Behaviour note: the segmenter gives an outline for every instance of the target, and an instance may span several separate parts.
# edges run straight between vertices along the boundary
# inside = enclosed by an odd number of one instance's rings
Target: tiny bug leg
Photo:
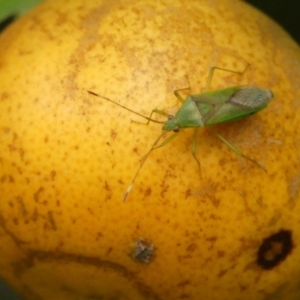
[[[237,71],[224,68],[216,67],[211,67],[209,73],[207,80],[206,86],[205,89],[206,92],[209,91],[209,90],[212,80],[214,73],[215,70],[217,70],[229,72],[241,75],[243,75],[247,69],[250,64],[248,62],[244,70],[242,71]]]
[[[160,121],[153,119],[152,120],[152,115],[155,113],[160,115],[168,117],[169,115],[165,112],[161,110],[157,109],[153,109],[150,114],[150,116],[146,118],[147,120],[147,122],[146,123],[137,121],[135,120],[131,120],[132,122],[140,124],[147,125],[151,122],[159,123],[164,124],[165,122]]]
[[[196,155],[196,149],[198,138],[198,131],[199,127],[196,127],[194,130],[193,142],[192,147],[192,154],[197,163],[199,170],[201,180],[202,178],[201,164],[200,162]]]
[[[235,152],[240,156],[254,163],[264,170],[265,171],[267,171],[265,167],[264,167],[259,163],[255,160],[243,154],[243,152],[241,151],[236,147],[228,141],[222,136],[214,130],[214,134],[223,142],[231,149]]]
[[[143,158],[141,163],[131,183],[124,194],[123,201],[125,201],[133,187],[135,181],[140,171],[146,160],[152,151],[158,148],[162,147],[171,141],[176,137],[178,133],[174,133],[160,144],[158,145],[157,145],[158,143],[164,135],[168,133],[169,132],[164,131],[156,140],[150,149],[145,155]]]
[[[194,130],[193,142],[192,147],[192,151],[191,151],[193,156],[197,163],[199,170],[200,178],[202,178],[201,164],[199,160],[196,155],[196,150],[198,138],[198,131],[199,127],[196,127]],[[179,92],[183,90],[187,90],[191,89],[190,83],[189,80],[188,75],[186,75],[189,86],[185,88],[178,89],[174,91],[175,96],[176,96],[181,103],[183,103],[185,100],[180,94]]]
[[[190,90],[191,88],[190,83],[188,77],[188,75],[186,75],[189,86],[188,87],[175,90],[174,93],[178,100],[182,103],[186,100],[181,96],[179,92],[185,90]]]
[[[174,133],[169,137],[162,142],[162,143],[157,146],[153,145],[155,146],[152,148],[152,150],[157,149],[164,146],[170,142],[176,137],[177,137],[178,133],[179,132],[176,132]]]

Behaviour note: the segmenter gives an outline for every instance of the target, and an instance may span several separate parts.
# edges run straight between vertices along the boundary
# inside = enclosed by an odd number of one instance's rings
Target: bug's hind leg
[[[214,134],[223,142],[238,155],[254,163],[265,171],[267,171],[266,168],[259,163],[255,160],[243,154],[243,152],[241,151],[236,147],[228,141],[222,136],[217,132],[214,129]]]
[[[205,91],[209,91],[209,90],[212,80],[215,70],[218,70],[233,73],[241,75],[243,75],[247,69],[250,64],[248,62],[244,70],[242,71],[231,70],[229,69],[218,67],[215,66],[210,68],[210,69],[206,84]]]

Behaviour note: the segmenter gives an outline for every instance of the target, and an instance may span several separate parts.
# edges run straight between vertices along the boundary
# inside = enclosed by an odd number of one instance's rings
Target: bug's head
[[[172,115],[170,115],[169,114],[168,119],[164,124],[162,130],[167,131],[171,131],[178,132],[179,130],[178,121],[176,117]]]

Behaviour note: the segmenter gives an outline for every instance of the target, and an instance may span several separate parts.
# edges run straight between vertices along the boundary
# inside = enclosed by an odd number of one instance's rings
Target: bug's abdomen
[[[245,109],[259,109],[265,107],[270,101],[273,97],[273,93],[269,90],[256,87],[241,87],[236,90],[236,91],[230,98],[228,102],[226,103],[229,103],[238,107]]]
[[[237,87],[231,88],[232,93],[229,96],[228,89],[216,91],[221,94],[220,95],[224,101],[224,96],[227,92],[227,99],[223,102],[217,103],[212,104],[211,110],[205,115],[204,120],[205,125],[210,125],[220,123],[235,121],[249,116],[258,112],[267,106],[272,99],[273,98],[273,94],[270,90],[256,87]]]

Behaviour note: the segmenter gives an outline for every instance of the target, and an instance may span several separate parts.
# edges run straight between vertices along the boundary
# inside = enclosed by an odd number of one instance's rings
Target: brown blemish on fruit
[[[24,158],[24,155],[25,153],[23,149],[15,146],[14,144],[9,144],[8,147],[11,152],[17,152],[20,156],[21,160],[25,159]]]
[[[52,170],[50,173],[50,180],[53,181],[55,180],[56,174],[57,174],[55,170]]]
[[[184,287],[191,284],[190,280],[185,280],[183,281],[178,283],[177,286],[180,287]]]
[[[111,131],[110,135],[112,140],[114,140],[116,138],[117,134],[117,132],[115,130],[111,129]]]
[[[295,206],[297,202],[299,197],[298,196],[300,192],[300,175],[298,172],[297,174],[294,178],[289,181],[290,182],[289,187],[289,196],[290,194],[289,201],[289,205],[292,210]]]
[[[220,278],[224,276],[228,271],[226,268],[225,270],[221,270],[218,274],[219,279]]]
[[[42,187],[40,187],[37,192],[34,193],[33,198],[34,196],[34,200],[36,203],[40,203],[40,197],[42,193],[44,190],[44,188]]]
[[[186,249],[186,251],[190,252],[190,253],[194,252],[197,247],[197,244],[195,243],[193,243],[189,245]]]
[[[143,299],[152,300],[161,300],[160,296],[149,286],[145,283],[136,277],[136,274],[128,269],[122,265],[108,260],[104,260],[98,257],[78,255],[71,253],[62,252],[56,251],[43,251],[32,249],[26,251],[26,258],[20,260],[14,264],[14,272],[17,277],[26,276],[26,271],[28,271],[36,266],[38,266],[39,262],[47,262],[49,261],[52,265],[54,261],[59,264],[68,264],[73,263],[82,265],[94,267],[105,272],[109,270],[116,273],[120,276],[126,279],[136,290],[140,294]],[[94,295],[95,296],[102,300],[101,295]],[[73,290],[73,292],[77,294],[77,291]]]
[[[208,237],[205,239],[209,242],[210,242],[214,243],[218,238],[219,237],[211,236],[213,237]]]
[[[5,134],[9,134],[10,132],[10,128],[6,127],[2,127],[4,128],[2,129]]]
[[[15,196],[16,202],[17,202],[22,216],[25,217],[28,213],[28,212],[25,205],[22,197],[21,196],[17,196],[16,198]]]
[[[220,199],[219,199],[212,195],[209,196],[209,197],[211,201],[214,206],[214,207],[218,208],[220,204]]]
[[[145,193],[145,197],[149,197],[150,196],[152,191],[151,188],[147,188],[149,189],[146,189]]]
[[[32,221],[35,222],[38,220],[39,215],[36,207],[35,207],[32,215],[31,218]]]
[[[142,299],[153,300],[161,300],[160,296],[149,286],[137,277],[135,273],[129,270],[122,265],[109,260],[105,260],[98,257],[86,256],[78,254],[56,251],[47,251],[24,248],[25,242],[19,239],[14,233],[10,231],[6,225],[6,221],[0,213],[0,226],[5,233],[11,238],[24,255],[24,257],[13,263],[14,272],[17,277],[26,276],[26,272],[33,268],[38,267],[40,262],[44,263],[48,262],[52,265],[53,263],[62,264],[68,264],[72,263],[77,264],[94,267],[105,272],[110,271],[116,274],[130,283],[136,290],[140,294]],[[53,215],[51,217],[52,211],[48,216],[54,220]],[[98,294],[97,297],[102,299]],[[100,232],[99,236],[101,236]]]
[[[149,241],[145,239],[141,238],[139,238],[135,243],[134,248],[132,251],[131,257],[136,261],[142,263],[146,264],[150,262],[153,257],[154,245]]]
[[[220,258],[224,257],[226,253],[224,252],[226,251],[218,251],[217,254],[219,258]]]
[[[191,295],[190,297],[190,294],[183,293],[185,294],[181,294],[179,297],[179,299],[190,299]]]
[[[0,214],[0,226],[5,233],[13,240],[17,247],[21,249],[22,250],[21,246],[26,243],[14,235],[12,231],[10,231],[6,225],[6,221],[2,214]],[[18,223],[18,219],[17,218],[13,221]]]
[[[105,190],[109,192],[111,190],[107,182],[108,181],[105,181],[104,186]]]
[[[50,226],[51,229],[55,231],[57,230],[57,228],[56,223],[54,218],[53,213],[52,211],[48,211],[48,213],[47,213]]]
[[[291,252],[293,246],[292,239],[292,235],[291,231],[287,230],[280,230],[280,231],[264,239],[262,243],[259,248],[257,255],[257,264],[263,269],[268,270],[272,269],[281,263]]]
[[[186,189],[185,195],[185,199],[187,199],[190,195],[191,197],[192,193],[190,189],[188,189],[187,191]]]

